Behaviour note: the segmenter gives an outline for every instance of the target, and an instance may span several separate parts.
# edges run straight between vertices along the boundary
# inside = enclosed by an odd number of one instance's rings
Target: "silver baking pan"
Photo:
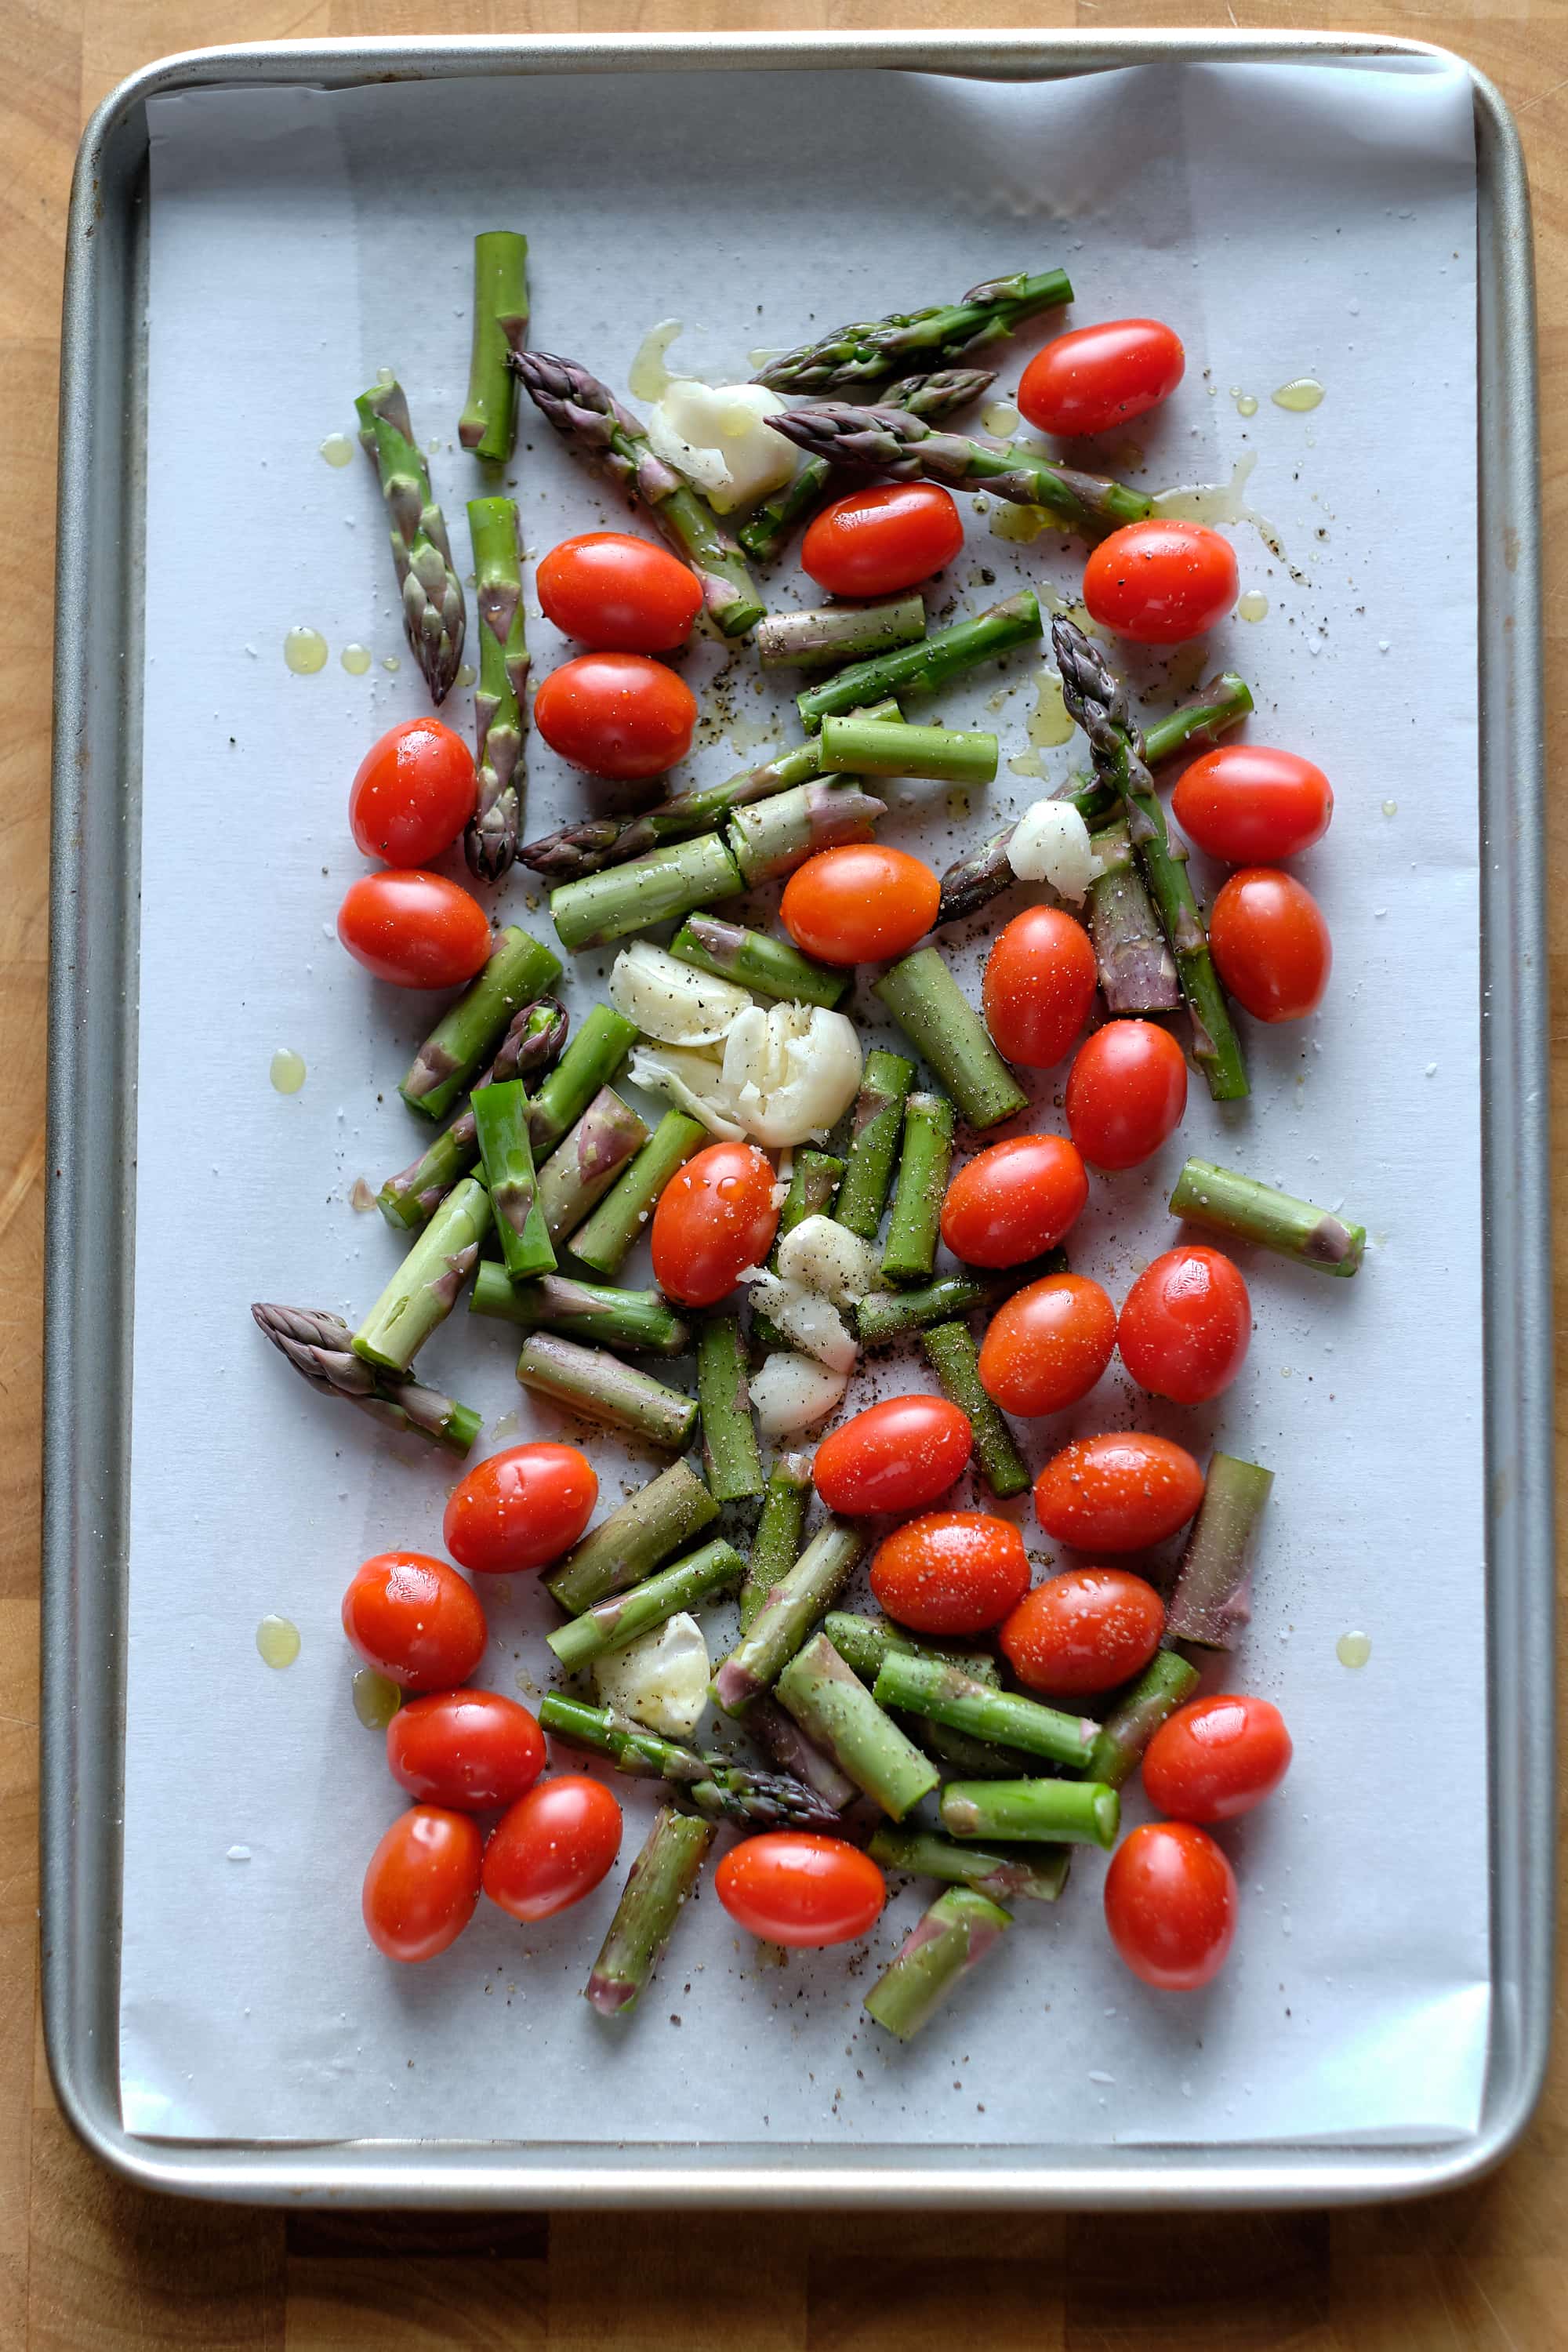
[[[1500,2159],[1522,2131],[1542,2087],[1553,1983],[1553,1570],[1544,855],[1536,385],[1529,198],[1518,138],[1496,89],[1473,76],[1479,158],[1481,946],[1493,2030],[1484,2112],[1472,2137],[1439,2147],[464,2144],[455,2140],[310,2146],[153,2143],[121,2125],[117,2052],[138,929],[148,100],[213,84],[342,86],[383,78],[880,67],[1035,79],[1085,75],[1136,62],[1335,61],[1417,50],[1420,45],[1342,35],[1075,34],[337,42],[209,50],[163,60],[124,82],[87,130],[77,168],[67,250],[54,745],[43,1673],[43,1957],[47,2039],[55,2087],[64,2112],[106,2162],[142,2184],[171,2191],[262,2202],[303,2199],[375,2206],[1035,2206],[1150,2208],[1321,2203],[1413,2195],[1455,2186]]]

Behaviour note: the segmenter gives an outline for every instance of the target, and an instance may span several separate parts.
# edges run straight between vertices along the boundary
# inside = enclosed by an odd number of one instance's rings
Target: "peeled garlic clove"
[[[1082,815],[1068,800],[1047,798],[1033,803],[1017,822],[1006,851],[1013,871],[1020,879],[1046,882],[1064,898],[1079,904],[1101,869]]]
[[[640,940],[617,954],[606,991],[612,1004],[651,1039],[688,1049],[721,1042],[738,1015],[752,1006],[750,992],[731,982],[702,972],[679,961],[663,949]]]
[[[700,1624],[689,1613],[680,1612],[631,1643],[595,1660],[592,1670],[600,1701],[668,1738],[684,1738],[693,1732],[708,1704],[711,1664]]]
[[[824,1139],[856,1097],[861,1077],[862,1052],[855,1026],[845,1015],[819,1007],[781,1002],[764,1009],[754,1006],[738,1016],[729,1033],[724,1050],[723,1076],[744,1128],[758,1141],[773,1149]]]
[[[847,1378],[858,1358],[858,1346],[830,1301],[764,1270],[756,1269],[742,1276],[751,1284],[753,1307],[800,1349]]]
[[[798,459],[798,451],[763,421],[784,409],[783,399],[764,386],[749,383],[710,387],[690,379],[673,380],[647,418],[648,437],[657,455],[694,480],[720,513],[745,508],[791,479]]]
[[[792,1353],[772,1353],[749,1382],[751,1399],[761,1434],[771,1441],[802,1433],[824,1420],[844,1398],[848,1378],[809,1357]]]
[[[776,1256],[777,1272],[785,1280],[843,1307],[852,1306],[877,1284],[878,1255],[872,1244],[826,1215],[815,1214],[805,1219],[779,1242]]]
[[[632,1084],[660,1094],[703,1124],[714,1135],[722,1140],[744,1140],[747,1130],[741,1121],[733,1093],[727,1085],[721,1062],[701,1052],[682,1047],[637,1045],[631,1053],[626,1073]]]

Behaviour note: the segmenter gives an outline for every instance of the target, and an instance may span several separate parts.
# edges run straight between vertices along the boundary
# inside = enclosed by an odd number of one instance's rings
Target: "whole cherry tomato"
[[[1151,1801],[1163,1812],[1185,1822],[1209,1822],[1237,1818],[1263,1801],[1281,1783],[1292,1758],[1292,1743],[1279,1708],[1264,1698],[1226,1694],[1196,1700],[1176,1710],[1154,1734],[1144,1754],[1142,1778]]]
[[[846,1514],[916,1511],[925,1508],[951,1487],[971,1459],[973,1433],[967,1415],[946,1400],[928,1394],[910,1394],[882,1401],[853,1416],[817,1445],[813,1475],[818,1494],[830,1510]]]
[[[353,1649],[386,1677],[410,1692],[443,1690],[466,1682],[481,1657],[489,1636],[484,1611],[475,1591],[445,1561],[415,1552],[389,1552],[370,1558],[358,1569],[344,1595],[341,1622]]]
[[[1026,1416],[1058,1412],[1079,1401],[1097,1384],[1109,1364],[1115,1347],[1117,1318],[1110,1298],[1099,1284],[1082,1276],[1059,1275],[1028,1285],[1003,1303],[987,1328],[979,1350],[979,1378],[987,1394],[1005,1411]]]
[[[926,581],[954,558],[963,544],[963,523],[951,493],[941,486],[914,482],[861,489],[833,501],[814,519],[803,540],[801,562],[807,574],[831,594],[853,599],[889,595]]]
[[[386,1727],[387,1762],[394,1778],[418,1801],[460,1811],[479,1811],[510,1805],[531,1790],[545,1763],[545,1741],[535,1717],[518,1702],[492,1691],[464,1688],[416,1698],[399,1709]]]
[[[1328,829],[1333,808],[1333,792],[1321,770],[1298,754],[1246,742],[1223,746],[1200,756],[1183,772],[1173,795],[1172,811],[1182,832],[1207,854],[1234,864],[1267,864],[1300,853],[1318,842]]]
[[[940,879],[925,863],[896,848],[869,843],[849,844],[819,852],[794,872],[785,885],[779,910],[784,926],[799,949],[830,965],[844,966],[902,956],[922,938],[935,920],[941,896]]]
[[[474,813],[476,794],[474,756],[461,738],[434,717],[402,721],[384,734],[364,756],[354,776],[350,795],[350,825],[355,844],[366,856],[380,857],[395,868],[421,868],[455,841]]]
[[[584,1455],[573,1445],[552,1442],[533,1442],[509,1448],[477,1464],[452,1492],[444,1515],[443,1539],[455,1559],[474,1572],[501,1574],[541,1569],[558,1559],[579,1539],[592,1515],[598,1493],[597,1476]]]
[[[1057,1244],[1079,1216],[1088,1198],[1088,1177],[1076,1145],[1052,1135],[1031,1135],[1005,1140],[985,1148],[961,1169],[949,1185],[941,1214],[941,1234],[945,1245],[967,1264],[994,1270],[1021,1265]]]
[[[1089,556],[1083,577],[1083,601],[1091,617],[1102,626],[1140,644],[1163,645],[1177,643],[1203,635],[1232,610],[1239,589],[1237,559],[1229,542],[1207,527],[1188,521],[1147,520],[1126,525],[1100,541]]]
[[[653,1268],[658,1285],[672,1300],[693,1307],[710,1307],[731,1292],[744,1267],[761,1265],[771,1248],[777,1227],[773,1168],[762,1151],[744,1142],[720,1142],[697,1152],[666,1184],[654,1212],[651,1233]]]
[[[1179,1124],[1185,1108],[1188,1077],[1181,1048],[1171,1034],[1152,1022],[1116,1018],[1090,1035],[1077,1054],[1067,1081],[1065,1106],[1070,1135],[1085,1160],[1101,1171],[1119,1171],[1141,1163],[1159,1149]]]
[[[1195,1990],[1210,1982],[1223,1966],[1234,1937],[1237,1899],[1235,1874],[1226,1854],[1205,1831],[1183,1822],[1156,1822],[1135,1828],[1112,1857],[1104,1885],[1105,1911],[1111,1940],[1126,1967],[1145,1983],[1162,1990]]]
[[[1030,1570],[1020,1532],[1009,1520],[981,1512],[930,1513],[908,1522],[885,1539],[873,1557],[868,1575],[873,1593],[887,1616],[918,1633],[936,1636],[974,1633],[998,1623],[1028,1590]]]
[[[1316,1010],[1325,992],[1331,967],[1331,945],[1325,919],[1311,895],[1292,876],[1270,867],[1247,867],[1232,875],[1218,893],[1209,917],[1210,944],[1215,965],[1226,990],[1253,1016],[1270,1024],[1299,1019]]]
[[[1159,1645],[1166,1616],[1159,1593],[1142,1578],[1116,1568],[1091,1568],[1058,1573],[1028,1592],[1002,1625],[998,1642],[1019,1680],[1032,1690],[1062,1697],[1082,1697],[1108,1691],[1142,1670]]]
[[[585,1774],[562,1774],[544,1780],[510,1808],[492,1832],[483,1852],[482,1891],[510,1916],[527,1923],[543,1919],[573,1906],[599,1885],[616,1860],[623,1830],[622,1810],[611,1790]]]
[[[1029,1068],[1047,1068],[1060,1061],[1077,1039],[1091,1010],[1098,978],[1095,953],[1085,927],[1061,909],[1039,906],[1024,910],[1005,926],[990,950],[983,982],[983,1004],[986,1026],[999,1052],[1010,1062]]]
[[[1176,1444],[1152,1434],[1138,1432],[1105,1434],[1071,1442],[1041,1468],[1033,1492],[1037,1515],[1044,1530],[1057,1540],[1079,1549],[1116,1554],[1142,1549],[1173,1534],[1194,1516],[1204,1496],[1204,1475],[1191,1454]]]
[[[344,895],[337,919],[338,937],[347,951],[376,978],[409,989],[446,989],[465,984],[484,966],[493,948],[489,919],[475,898],[458,885],[427,870],[388,870],[358,877]]]
[[[748,1932],[778,1944],[797,1948],[821,1948],[855,1940],[868,1932],[885,1906],[887,1890],[882,1872],[867,1854],[842,1839],[803,1832],[774,1832],[745,1838],[726,1853],[715,1874],[715,1890],[725,1909]]]
[[[540,603],[546,616],[563,633],[598,649],[652,654],[671,650],[684,644],[702,605],[702,589],[695,574],[666,549],[629,534],[605,531],[580,534],[556,544],[539,563],[535,576]]]
[[[1184,352],[1180,340],[1169,327],[1149,319],[1126,319],[1076,329],[1060,336],[1035,355],[1023,374],[1016,397],[1020,413],[1036,428],[1063,437],[1084,437],[1101,434],[1160,405],[1179,385],[1184,372]]]
[[[426,1962],[452,1946],[471,1919],[479,1894],[482,1843],[478,1826],[467,1813],[418,1804],[395,1820],[379,1843],[366,1870],[362,1896],[362,1915],[374,1945],[386,1957],[405,1963]]]
[[[1216,1249],[1202,1244],[1181,1244],[1155,1259],[1136,1279],[1122,1307],[1116,1335],[1122,1360],[1138,1386],[1181,1404],[1209,1402],[1232,1383],[1246,1360],[1251,1334],[1250,1301],[1245,1281],[1234,1263]]]
[[[540,734],[552,748],[575,767],[615,780],[636,781],[658,776],[688,755],[697,716],[697,703],[686,683],[668,667],[637,653],[584,654],[546,676],[534,698],[533,715]]]

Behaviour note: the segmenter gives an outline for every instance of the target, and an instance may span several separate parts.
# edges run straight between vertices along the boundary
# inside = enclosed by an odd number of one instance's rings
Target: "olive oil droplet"
[[[1003,401],[991,404],[982,413],[982,424],[985,432],[1005,438],[1016,430],[1021,421],[1019,411],[1010,403]]]
[[[1358,1669],[1364,1666],[1370,1658],[1372,1647],[1370,1637],[1364,1632],[1352,1631],[1342,1634],[1336,1644],[1336,1654],[1341,1664],[1349,1669]]]
[[[300,1637],[299,1630],[292,1621],[276,1614],[267,1614],[258,1623],[256,1635],[257,1649],[264,1663],[275,1669],[283,1669],[291,1664],[300,1654]]]
[[[382,662],[383,669],[389,673],[395,673],[399,670],[401,666],[400,657],[394,653],[384,656]]]
[[[1036,708],[1026,723],[1030,742],[1038,750],[1056,747],[1069,741],[1075,730],[1075,723],[1067,712],[1059,674],[1043,667],[1038,673]]]
[[[362,1175],[354,1180],[349,1197],[352,1209],[357,1213],[363,1213],[374,1209],[377,1205],[375,1193]]]
[[[335,468],[347,467],[353,461],[354,445],[349,436],[341,433],[328,435],[320,445],[320,454],[328,465]]]
[[[273,1055],[269,1068],[270,1082],[275,1090],[285,1096],[296,1095],[305,1084],[307,1066],[303,1057],[292,1049],[279,1047]]]
[[[989,528],[992,535],[1011,542],[1026,544],[1050,531],[1061,532],[1064,528],[1059,518],[1043,506],[1008,501],[999,503],[991,515]]]
[[[1301,377],[1289,381],[1271,394],[1274,404],[1292,413],[1305,413],[1315,409],[1324,398],[1326,389],[1321,383],[1310,377]]]
[[[658,402],[674,379],[665,362],[668,350],[682,331],[684,321],[675,317],[655,324],[644,336],[633,361],[627,378],[628,389],[635,399]]]
[[[284,657],[288,668],[296,675],[310,675],[320,672],[328,659],[328,646],[325,639],[319,631],[305,625],[298,625],[288,631],[284,642]]]
[[[366,673],[371,666],[372,656],[370,650],[362,645],[351,643],[343,648],[340,656],[342,668],[351,675],[361,676]]]
[[[463,663],[457,673],[455,682],[459,688],[473,685],[477,677],[477,671],[472,664]]]
[[[1250,417],[1258,412],[1258,403],[1255,395],[1243,392],[1236,392],[1234,395],[1237,411],[1242,417]]]
[[[397,1685],[373,1668],[363,1667],[353,1675],[352,1685],[353,1708],[359,1720],[367,1729],[384,1730],[400,1706],[402,1695]]]
[[[1237,609],[1238,616],[1247,622],[1259,622],[1266,616],[1269,608],[1268,597],[1261,591],[1250,590],[1243,593],[1238,601]]]

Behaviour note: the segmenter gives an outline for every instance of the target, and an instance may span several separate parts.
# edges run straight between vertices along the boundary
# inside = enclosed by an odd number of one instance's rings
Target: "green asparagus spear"
[[[736,531],[743,551],[756,562],[770,562],[777,559],[795,530],[829,495],[833,486],[832,467],[824,458],[806,458],[797,468],[790,482],[754,509]],[[932,421],[951,415],[979,399],[995,381],[994,371],[954,368],[911,375],[887,386],[882,400]]]
[[[1235,1239],[1251,1242],[1333,1276],[1350,1277],[1360,1268],[1365,1244],[1365,1228],[1256,1180],[1203,1160],[1189,1159],[1182,1169],[1169,1203],[1173,1214]]]
[[[968,1415],[973,1433],[974,1454],[988,1486],[1001,1498],[1026,1492],[1032,1480],[1004,1416],[980,1382],[977,1350],[966,1323],[955,1320],[929,1328],[922,1332],[922,1345],[946,1396]]]
[[[1056,1901],[1065,1885],[1070,1867],[1070,1851],[1037,1847],[992,1848],[959,1843],[931,1832],[881,1824],[866,1847],[869,1856],[886,1869],[936,1878],[969,1887],[998,1903],[1020,1899]]]
[[[510,462],[514,446],[517,380],[506,362],[509,352],[524,348],[529,322],[526,236],[510,231],[489,231],[474,238],[474,301],[473,335],[468,400],[458,421],[460,446],[489,463]]]
[[[697,1370],[705,1478],[716,1500],[723,1505],[763,1494],[763,1479],[747,1387],[745,1353],[737,1315],[709,1315],[700,1328],[697,1349]]]
[[[739,1716],[760,1692],[772,1686],[798,1650],[812,1624],[827,1610],[867,1548],[867,1536],[847,1522],[830,1518],[817,1532],[793,1567],[765,1591],[761,1606],[733,1652],[721,1664],[712,1683],[713,1698],[726,1714]]]
[[[771,1695],[765,1694],[752,1701],[747,1716],[747,1729],[781,1772],[807,1789],[836,1819],[859,1794],[854,1784],[823,1751],[817,1748]]]
[[[968,1972],[978,1965],[1013,1923],[1010,1912],[972,1886],[951,1886],[929,1908],[863,2002],[867,2014],[902,2042],[913,2040]]]
[[[1141,1015],[1180,1008],[1182,995],[1176,967],[1152,906],[1134,856],[1129,827],[1124,819],[1108,824],[1091,835],[1091,845],[1100,869],[1089,889],[1088,922],[1107,1009],[1113,1015]]]
[[[250,1308],[257,1326],[318,1393],[348,1402],[394,1431],[422,1435],[461,1455],[468,1451],[481,1426],[481,1416],[475,1411],[397,1375],[365,1363],[353,1352],[353,1336],[346,1323],[331,1313],[294,1309],[258,1302]]]
[[[885,1347],[910,1334],[951,1320],[979,1307],[994,1308],[1007,1295],[1031,1282],[1068,1270],[1066,1253],[1057,1249],[1026,1267],[988,1275],[969,1270],[940,1276],[926,1286],[897,1293],[868,1293],[855,1309],[856,1328],[862,1345],[868,1349]]]
[[[579,1261],[607,1276],[616,1274],[649,1218],[666,1184],[682,1164],[709,1139],[707,1129],[683,1112],[673,1109],[664,1114],[652,1134],[593,1213],[571,1236],[571,1252]]]
[[[546,1636],[550,1646],[565,1670],[574,1672],[598,1657],[625,1647],[669,1619],[739,1582],[746,1566],[741,1555],[726,1542],[716,1539],[624,1591],[599,1601]]]
[[[894,1175],[906,1101],[914,1075],[913,1066],[903,1057],[875,1047],[866,1057],[859,1091],[854,1107],[849,1150],[834,1211],[836,1221],[867,1240],[876,1234]]]
[[[1037,598],[1026,588],[976,615],[930,635],[919,644],[854,665],[795,697],[806,732],[815,732],[825,718],[861,710],[885,698],[939,691],[968,669],[1043,635]]]
[[[813,961],[791,944],[711,916],[698,914],[686,920],[670,942],[669,952],[683,962],[776,1000],[834,1007],[851,983],[852,973]]]
[[[1016,332],[1019,326],[1042,312],[1071,302],[1072,288],[1065,272],[1055,269],[1034,274],[1022,272],[987,281],[971,289],[959,302],[843,326],[771,360],[754,380],[778,392],[798,394],[843,389],[861,394],[907,372],[911,361],[949,366]]]
[[[469,1304],[471,1312],[509,1321],[524,1329],[539,1329],[630,1352],[673,1356],[689,1352],[692,1333],[657,1289],[632,1290],[587,1283],[557,1272],[519,1285],[510,1280],[503,1266],[488,1260],[477,1267]]]
[[[483,1184],[466,1177],[456,1185],[418,1237],[352,1339],[353,1353],[370,1364],[405,1373],[422,1344],[450,1312],[479,1256],[479,1244],[490,1229],[490,1203]]]
[[[865,775],[922,777],[983,786],[995,780],[998,760],[998,738],[990,732],[868,720],[859,717],[828,715],[821,724],[823,757],[831,769]]]
[[[837,1832],[840,1806],[829,1802],[794,1772],[763,1773],[734,1764],[723,1757],[698,1754],[656,1734],[616,1710],[594,1706],[557,1692],[547,1693],[539,1708],[540,1727],[552,1737],[605,1755],[631,1778],[659,1779],[679,1791],[682,1801],[709,1820],[728,1822],[749,1831],[804,1830],[832,1834]],[[844,1802],[855,1794],[851,1786]]]
[[[526,1389],[547,1396],[584,1419],[619,1427],[674,1452],[684,1451],[694,1433],[698,1412],[696,1401],[675,1391],[602,1349],[536,1331],[526,1339],[517,1363],[517,1378]]]
[[[1249,1619],[1248,1560],[1258,1523],[1273,1486],[1273,1472],[1215,1451],[1209,1464],[1203,1501],[1190,1535],[1178,1580],[1167,1606],[1166,1638],[1228,1651]]]
[[[921,641],[927,634],[926,610],[921,595],[914,593],[872,604],[836,604],[825,608],[769,615],[756,629],[755,643],[763,668],[830,668]]]
[[[940,1810],[943,1828],[957,1839],[997,1839],[1052,1843],[1091,1843],[1108,1850],[1114,1844],[1120,1823],[1120,1798],[1115,1789],[1089,1780],[1029,1779],[1010,1782],[994,1781],[952,1782],[942,1790]]]
[[[1097,1723],[998,1689],[942,1661],[890,1649],[878,1673],[872,1694],[882,1706],[921,1715],[985,1741],[1004,1742],[1026,1753],[1079,1769],[1088,1763],[1098,1730]]]
[[[1160,1649],[1135,1680],[1122,1691],[1099,1729],[1087,1767],[1086,1778],[1120,1789],[1136,1769],[1153,1734],[1173,1711],[1188,1700],[1199,1682],[1199,1671],[1175,1650]]]
[[[945,1087],[969,1125],[981,1129],[1000,1123],[1026,1108],[1027,1100],[935,948],[926,946],[890,967],[872,989]]]
[[[996,1661],[988,1653],[956,1650],[922,1643],[886,1620],[832,1611],[824,1621],[824,1629],[843,1659],[868,1685],[874,1684],[883,1664],[891,1654],[909,1655],[942,1665],[952,1665],[972,1678],[999,1687],[1000,1677]]]
[[[602,1088],[616,1076],[639,1034],[635,1024],[608,1005],[594,1005],[573,1041],[531,1099],[529,1109],[530,1140],[537,1160],[544,1160],[584,1114]]]
[[[619,1903],[585,1988],[585,1997],[595,2010],[607,2017],[629,2012],[650,1977],[716,1834],[713,1823],[661,1807],[629,1874]]]
[[[520,1079],[480,1088],[473,1096],[472,1115],[502,1257],[502,1280],[515,1282],[554,1270],[555,1255],[540,1201],[528,1133],[525,1088]]]
[[[719,1507],[701,1480],[683,1463],[678,1461],[637,1492],[582,1539],[543,1581],[559,1605],[575,1616],[596,1602],[637,1582],[719,1517]]]
[[[897,1184],[880,1268],[885,1280],[902,1286],[929,1281],[932,1276],[940,1218],[952,1154],[954,1118],[952,1105],[942,1095],[915,1091],[906,1097]]]
[[[538,1206],[552,1244],[563,1246],[645,1142],[650,1134],[645,1120],[608,1087],[602,1087],[539,1171]]]
[[[499,881],[516,859],[521,828],[527,681],[530,668],[520,563],[517,508],[509,499],[496,498],[469,501],[468,510],[475,562],[480,670],[475,694],[477,807],[464,835],[465,856],[470,871],[481,880]]]
[[[911,1734],[939,1765],[944,1780],[1018,1780],[1049,1769],[1038,1756],[982,1738],[927,1717],[910,1716],[906,1724]]]
[[[387,380],[355,399],[361,442],[375,469],[390,524],[391,547],[401,595],[405,635],[437,707],[455,681],[461,656],[466,617],[462,588],[452,564],[445,519],[433,497],[426,466],[416,445],[405,395],[396,380]]]
[[[663,846],[628,863],[609,866],[552,890],[550,902],[552,919],[563,946],[572,952],[595,948],[741,892],[746,886],[729,848],[716,833]]]
[[[776,1685],[776,1696],[815,1743],[825,1750],[849,1779],[895,1822],[939,1785],[937,1770],[882,1709],[858,1676],[847,1665],[825,1634],[818,1634],[784,1668]]]
[[[1150,516],[1152,499],[1119,481],[1060,465],[1026,443],[988,443],[935,430],[921,419],[893,406],[831,403],[793,408],[765,419],[770,427],[813,457],[852,473],[873,473],[896,480],[927,480],[963,491],[994,495],[1010,502],[1046,508],[1071,528],[1094,536]]]
[[[376,1202],[387,1222],[396,1227],[417,1231],[459,1178],[473,1167],[479,1157],[478,1133],[472,1108],[464,1111],[434,1139],[416,1163],[383,1184]],[[474,1090],[546,1071],[558,1056],[567,1035],[568,1018],[563,1005],[550,996],[523,1006],[513,1017],[490,1068],[474,1082]]]
[[[520,1008],[539,1000],[561,978],[562,965],[552,951],[515,925],[500,930],[488,962],[437,1024],[418,1052],[398,1091],[408,1105],[432,1119],[442,1119],[507,1032]]]
[[[864,791],[853,777],[822,775],[814,782],[735,812],[730,819],[725,838],[734,865],[747,889],[784,878],[819,851],[870,838],[874,823],[886,813],[886,803]],[[708,894],[712,898],[726,894],[717,887]]]
[[[812,1456],[803,1453],[785,1453],[775,1459],[767,1479],[762,1509],[751,1549],[746,1579],[740,1596],[740,1625],[742,1635],[752,1627],[767,1593],[793,1570],[799,1557],[806,1511],[812,1488]]]

